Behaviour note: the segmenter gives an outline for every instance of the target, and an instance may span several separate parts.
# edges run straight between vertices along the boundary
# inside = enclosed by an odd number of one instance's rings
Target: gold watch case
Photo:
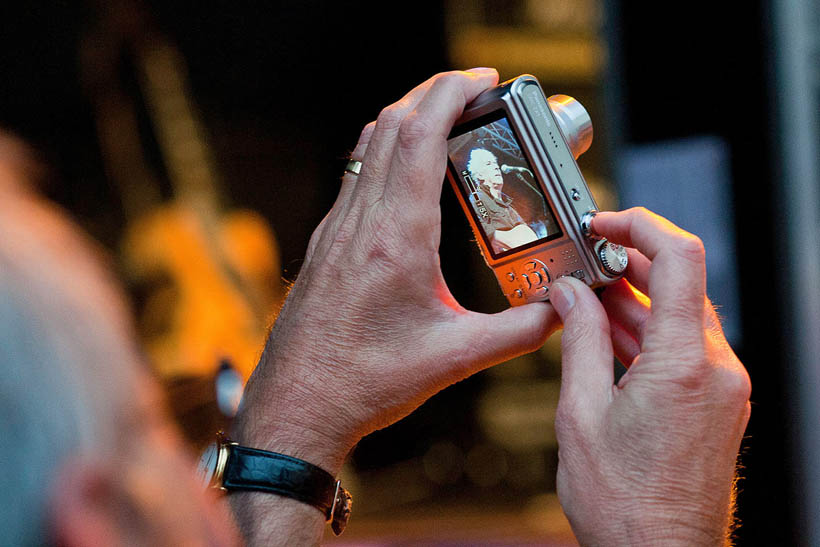
[[[197,475],[204,489],[216,489],[224,492],[228,491],[222,486],[224,473],[231,447],[238,444],[227,440],[222,432],[218,433],[216,441],[208,445],[201,455],[197,470]]]

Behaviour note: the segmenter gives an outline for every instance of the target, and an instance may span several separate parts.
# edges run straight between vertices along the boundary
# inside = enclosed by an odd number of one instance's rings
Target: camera
[[[448,138],[448,176],[474,232],[485,262],[493,271],[505,296],[513,306],[548,300],[550,284],[561,276],[573,276],[594,288],[613,283],[621,277],[627,266],[627,254],[624,247],[590,235],[589,224],[598,207],[575,161],[592,142],[592,123],[584,107],[576,100],[565,95],[554,95],[547,100],[537,79],[530,75],[521,75],[482,93],[465,109]]]

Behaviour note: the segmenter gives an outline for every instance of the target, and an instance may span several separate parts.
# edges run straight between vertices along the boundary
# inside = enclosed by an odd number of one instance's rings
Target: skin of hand
[[[551,288],[551,299],[564,324],[562,339],[562,383],[556,421],[559,450],[557,488],[561,504],[582,545],[725,545],[732,523],[734,479],[737,453],[750,414],[751,379],[725,339],[717,316],[706,295],[705,254],[701,240],[642,208],[622,212],[597,214],[591,226],[595,233],[628,247],[629,261],[625,279],[604,290],[601,303],[587,286],[572,278],[559,279]],[[613,385],[613,356],[629,367],[617,385]]]
[[[463,108],[479,94],[497,83],[498,73],[490,68],[436,75],[381,112],[377,120],[365,127],[352,157],[362,161],[360,175],[345,174],[337,201],[311,238],[303,267],[276,321],[259,364],[248,383],[232,436],[241,444],[287,454],[314,463],[336,476],[348,451],[364,436],[405,416],[438,391],[485,368],[540,347],[559,322],[551,304],[541,303],[509,309],[491,316],[465,310],[452,297],[441,274],[439,254],[441,212],[439,203],[446,166],[446,138]],[[324,522],[316,508],[271,494],[235,493],[230,498],[241,529],[251,544],[312,544],[320,539]]]

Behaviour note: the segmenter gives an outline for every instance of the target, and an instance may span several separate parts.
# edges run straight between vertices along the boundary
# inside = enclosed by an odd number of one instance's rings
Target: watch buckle
[[[238,443],[228,440],[222,431],[219,431],[217,435],[217,460],[215,472],[212,478],[211,488],[214,488],[224,493],[228,491],[223,485],[223,478],[229,455],[230,447],[239,445]]]
[[[336,480],[336,487],[333,502],[327,519],[331,524],[331,528],[336,536],[340,535],[346,527],[350,517],[352,505],[352,497],[347,490],[341,487],[341,480]]]

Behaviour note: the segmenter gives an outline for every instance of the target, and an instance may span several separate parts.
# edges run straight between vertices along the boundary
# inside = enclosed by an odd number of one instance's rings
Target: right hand
[[[498,73],[490,68],[437,74],[382,111],[376,122],[366,127],[352,156],[362,161],[360,175],[345,174],[338,200],[312,237],[302,270],[280,313],[259,364],[248,384],[236,427],[239,439],[253,446],[304,458],[336,474],[345,456],[362,436],[397,421],[438,391],[485,368],[540,347],[557,324],[557,317],[549,303],[536,303],[489,315],[467,311],[454,300],[443,278],[438,254],[441,230],[440,197],[446,169],[448,134],[467,103],[497,83]]]
[[[597,214],[592,223],[593,232],[630,248],[626,279],[606,289],[601,303],[587,286],[572,278],[560,278],[551,289],[551,301],[564,322],[562,363],[563,377],[556,421],[559,450],[557,485],[560,502],[580,542],[585,545],[660,544],[724,545],[731,524],[736,456],[750,413],[750,379],[726,340],[713,307],[706,296],[705,255],[701,240],[642,208],[622,212]],[[630,368],[617,385],[613,385],[613,355]]]
[[[402,418],[438,391],[482,369],[540,347],[557,324],[557,316],[549,303],[535,303],[488,315],[462,309],[450,293],[441,273],[439,253],[441,226],[440,195],[446,170],[448,134],[467,103],[497,83],[498,73],[489,69],[439,74],[415,88],[396,103],[384,109],[375,124],[367,125],[352,156],[363,162],[359,175],[346,174],[336,203],[312,236],[303,268],[280,313],[259,364],[248,383],[234,429],[237,442],[305,459],[336,476],[346,454],[362,436]],[[231,497],[241,528],[251,544],[307,545],[319,542],[323,521],[321,513],[297,501],[259,493],[243,493]]]

